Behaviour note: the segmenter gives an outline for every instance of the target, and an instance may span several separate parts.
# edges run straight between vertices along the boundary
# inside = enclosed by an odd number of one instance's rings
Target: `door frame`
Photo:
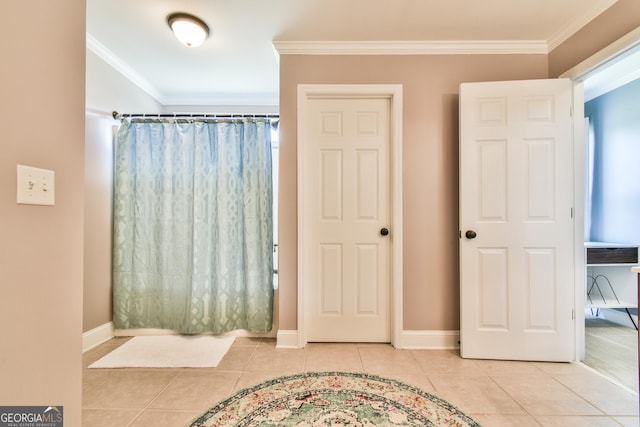
[[[585,269],[584,232],[585,187],[586,180],[584,130],[584,81],[595,74],[605,69],[631,53],[640,51],[640,26],[594,54],[559,76],[561,78],[569,78],[573,81],[574,153],[574,171],[575,243],[575,360],[580,361],[585,359],[585,317],[584,312],[586,289]]]
[[[303,160],[307,155],[306,132],[303,131],[308,117],[307,107],[309,99],[374,98],[385,98],[390,100],[389,122],[390,126],[390,169],[391,237],[391,269],[390,316],[391,344],[396,348],[401,348],[403,309],[403,266],[402,187],[402,84],[378,85],[361,85],[299,84],[297,90],[297,238],[298,267],[297,302],[297,333],[298,347],[302,348],[307,344],[306,329],[306,308],[307,276],[312,273],[306,270],[304,261],[307,248],[307,241],[305,237],[307,200],[307,196],[304,191],[305,182],[308,178],[303,167]]]

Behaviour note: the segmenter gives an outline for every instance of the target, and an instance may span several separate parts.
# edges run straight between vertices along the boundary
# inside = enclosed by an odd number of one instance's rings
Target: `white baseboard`
[[[109,340],[115,336],[114,327],[113,322],[109,322],[102,325],[83,333],[82,338],[83,353]]]
[[[460,347],[459,342],[460,336],[460,332],[456,330],[452,331],[424,330],[406,330],[402,332],[401,341],[402,349],[416,349],[433,350],[456,349]]]
[[[460,331],[403,331],[401,337],[401,349],[429,349],[433,350],[452,349],[459,349]],[[279,330],[277,334],[277,348],[299,348],[298,343],[298,330]]]
[[[299,348],[298,341],[298,330],[278,330],[277,335],[277,341],[276,348]]]

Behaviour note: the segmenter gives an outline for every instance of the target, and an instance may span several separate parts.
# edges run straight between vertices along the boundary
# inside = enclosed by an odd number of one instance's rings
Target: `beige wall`
[[[83,296],[83,333],[112,321],[111,273],[111,257],[112,219],[113,146],[112,127],[118,122],[104,115],[90,113],[86,114],[85,158],[84,255]]]
[[[85,4],[81,1],[41,1],[9,0],[2,3],[5,19],[0,30],[0,50],[3,64],[0,68],[2,136],[0,140],[0,309],[0,405],[64,405],[64,424],[70,426],[81,426],[81,378],[83,218],[85,61]],[[55,207],[16,205],[16,163],[55,170]]]
[[[113,126],[119,124],[108,113],[114,110],[121,112],[160,112],[160,103],[143,91],[90,51],[86,53],[86,100],[85,161],[84,260],[83,333],[112,321],[111,263],[111,243],[113,143]]]
[[[552,51],[549,55],[549,77],[557,77],[604,48],[636,28],[640,26],[640,0],[618,0],[614,5],[588,24],[566,41]]]
[[[296,137],[296,94],[298,84],[403,84],[403,103],[404,271],[404,330],[459,330],[458,219],[458,101],[459,84],[463,82],[547,78],[547,57],[543,55],[501,55],[431,56],[325,56],[283,55],[281,59],[280,90],[280,241],[280,329],[297,330],[297,300]]]

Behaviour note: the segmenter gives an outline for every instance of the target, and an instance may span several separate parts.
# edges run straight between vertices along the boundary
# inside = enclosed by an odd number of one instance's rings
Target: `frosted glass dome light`
[[[203,21],[196,17],[185,13],[175,13],[168,16],[167,19],[168,24],[174,33],[177,39],[188,47],[195,47],[200,46],[209,35],[209,28]]]

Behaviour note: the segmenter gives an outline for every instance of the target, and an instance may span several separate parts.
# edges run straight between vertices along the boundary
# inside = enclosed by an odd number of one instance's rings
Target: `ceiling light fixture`
[[[167,23],[174,33],[177,39],[188,47],[196,47],[202,44],[209,34],[209,29],[207,24],[200,19],[192,15],[184,13],[173,13],[167,17]]]

